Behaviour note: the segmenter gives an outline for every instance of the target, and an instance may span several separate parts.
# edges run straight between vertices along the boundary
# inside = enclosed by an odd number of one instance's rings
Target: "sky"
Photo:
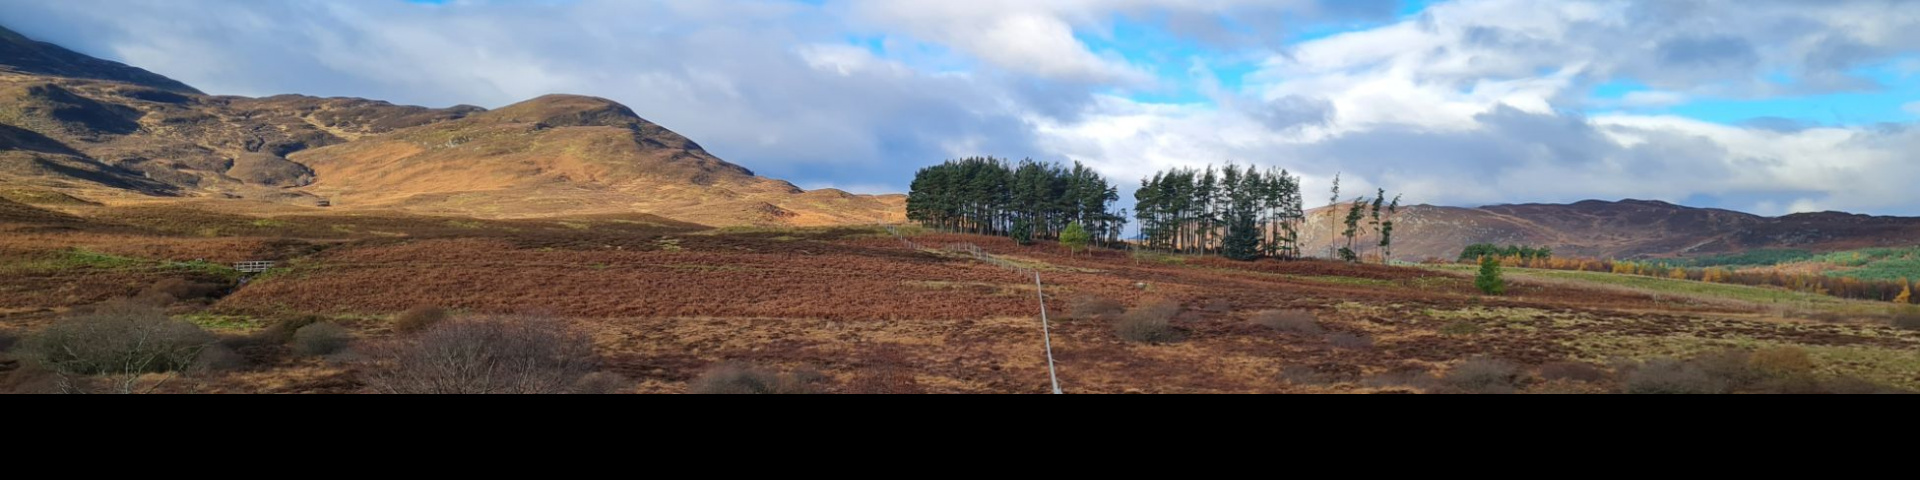
[[[915,170],[951,158],[981,155],[1085,163],[1118,182],[1126,199],[1141,178],[1171,167],[1229,163],[1287,168],[1320,192],[1340,173],[1350,193],[1385,188],[1417,203],[1461,206],[1635,198],[1771,214],[1832,210],[1894,215],[1920,214],[1920,0],[276,0],[0,0],[0,23],[29,36],[161,73],[215,94],[352,96],[439,107],[467,104],[493,108],[555,92],[612,98],[731,161],[808,188],[836,187],[863,193],[904,192]]]

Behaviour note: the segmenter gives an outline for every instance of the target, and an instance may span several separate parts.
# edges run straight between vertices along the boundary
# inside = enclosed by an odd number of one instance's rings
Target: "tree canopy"
[[[1070,166],[1024,160],[1017,163],[990,157],[976,157],[947,162],[920,170],[913,182],[908,200],[908,218],[931,228],[957,232],[1016,237],[1023,241],[1056,240],[1072,225],[1080,224],[1094,243],[1105,245],[1117,243],[1126,224],[1124,215],[1110,212],[1110,206],[1119,200],[1118,190],[1108,180],[1078,162]]]

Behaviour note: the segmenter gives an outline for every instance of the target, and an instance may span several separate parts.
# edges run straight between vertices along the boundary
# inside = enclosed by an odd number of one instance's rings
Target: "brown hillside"
[[[293,95],[259,98],[208,96],[170,79],[120,64],[94,59],[0,29],[0,184],[58,191],[96,200],[145,202],[157,197],[207,197],[316,208],[324,202],[338,209],[372,208],[487,217],[534,217],[589,214],[651,213],[678,220],[717,226],[751,225],[792,226],[888,223],[904,221],[904,197],[852,195],[837,191],[806,192],[786,182],[765,178],[711,155],[694,142],[603,98],[554,95],[492,111],[466,106],[435,109],[348,98],[317,98]]]
[[[1834,213],[1799,214],[1772,218],[1725,210],[1686,207],[1658,201],[1625,200],[1617,202],[1587,201],[1564,205],[1546,204],[1504,205],[1475,208],[1419,206],[1403,209],[1396,228],[1395,259],[1412,261],[1429,258],[1452,259],[1467,245],[1485,243],[1553,248],[1558,255],[1601,258],[1639,258],[1705,255],[1762,249],[1791,248],[1824,251],[1880,246],[1910,246],[1920,241],[1920,218],[1880,217]],[[1331,220],[1326,209],[1312,211],[1315,219],[1305,235],[1313,253],[1325,255]],[[1370,235],[1360,243],[1371,253],[1379,239]]]
[[[650,212],[674,219],[710,225],[816,225],[897,222],[896,207],[884,199],[851,195],[835,191],[805,192],[787,182],[758,177],[746,169],[714,157],[692,141],[636,115],[625,106],[600,98],[553,95],[452,121],[398,131],[391,134],[296,154],[293,160],[313,168],[319,180],[306,190],[347,208],[374,207],[489,217],[529,217],[568,213]]]
[[[102,80],[146,86],[181,93],[200,93],[185,84],[145,70],[80,54],[49,43],[35,41],[6,28],[0,26],[0,70],[30,74]]]

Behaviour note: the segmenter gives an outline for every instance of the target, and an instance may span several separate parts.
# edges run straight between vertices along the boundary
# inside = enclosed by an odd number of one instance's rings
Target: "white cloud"
[[[849,185],[860,191],[904,188],[914,169],[947,157],[984,154],[1087,162],[1126,186],[1164,167],[1240,162],[1285,167],[1306,176],[1314,190],[1342,171],[1352,192],[1384,185],[1422,203],[1469,204],[1635,197],[1679,201],[1720,197],[1721,206],[1773,214],[1822,208],[1920,215],[1920,195],[1906,185],[1920,173],[1920,132],[1914,125],[1753,129],[1674,117],[1617,113],[1588,117],[1579,111],[1665,107],[1704,98],[1735,99],[1871,89],[1860,67],[1892,63],[1909,70],[1920,47],[1920,19],[1904,1],[1828,0],[1815,7],[1799,0],[1449,0],[1411,19],[1300,43],[1283,44],[1287,22],[1371,5],[1374,13],[1395,7],[1393,1],[1218,0],[828,0],[823,5],[749,0],[702,0],[526,2],[464,1],[432,8],[395,1],[79,0],[44,2],[1,0],[0,21],[26,33],[153,69],[216,93],[348,95],[440,106],[463,103],[497,106],[551,92],[611,97],[745,166],[807,185]],[[1147,24],[1263,62],[1238,88],[1222,87],[1203,58],[1129,58],[1094,46],[1122,39],[1118,19]],[[1150,104],[1116,95],[1184,79],[1154,78],[1164,62],[1192,68],[1207,102]],[[1594,86],[1626,79],[1649,87],[1609,102],[1590,98]]]
[[[1907,103],[1903,108],[1905,112],[1918,116],[1920,116],[1920,102]]]

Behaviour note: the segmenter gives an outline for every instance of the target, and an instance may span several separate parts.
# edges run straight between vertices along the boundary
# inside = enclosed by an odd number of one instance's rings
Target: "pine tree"
[[[1489,295],[1504,295],[1506,291],[1506,283],[1503,278],[1502,267],[1498,258],[1490,256],[1485,256],[1480,258],[1480,270],[1475,282],[1476,288]]]
[[[1089,235],[1085,229],[1078,223],[1071,224],[1061,233],[1059,243],[1063,246],[1069,249],[1070,253],[1076,254],[1087,249],[1091,240]]]
[[[1329,258],[1333,257],[1337,246],[1338,218],[1338,207],[1341,201],[1341,174],[1337,173],[1333,181],[1332,192],[1327,210],[1330,221],[1330,227],[1328,240],[1329,246]]]
[[[1019,245],[1025,246],[1033,244],[1033,225],[1031,220],[1023,217],[1015,220],[1011,236]]]
[[[1347,245],[1339,250],[1339,257],[1345,261],[1351,263],[1360,261],[1358,253],[1354,249],[1356,239],[1360,232],[1360,223],[1364,219],[1366,202],[1364,198],[1354,200],[1345,221],[1346,228],[1343,233]]]

